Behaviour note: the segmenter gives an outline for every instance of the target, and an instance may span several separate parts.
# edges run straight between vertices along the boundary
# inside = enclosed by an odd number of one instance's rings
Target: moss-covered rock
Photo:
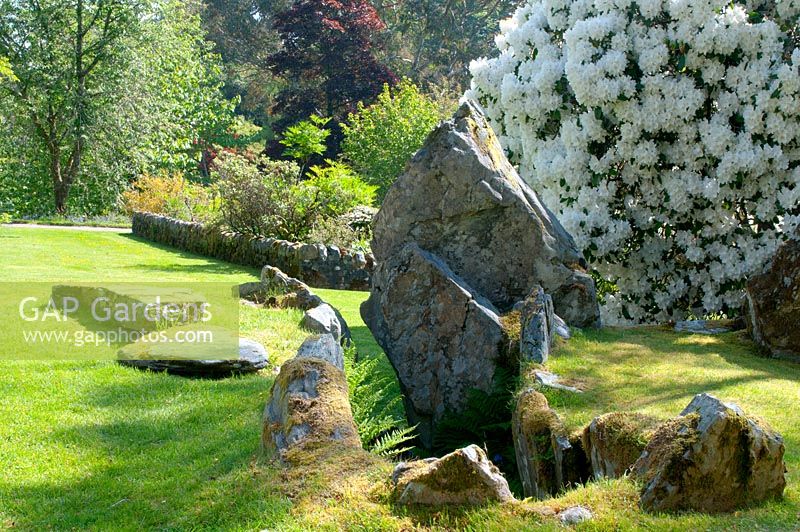
[[[653,432],[659,423],[658,419],[638,413],[626,412],[613,412],[596,417],[584,430],[582,436],[582,444],[590,461],[592,473],[596,479],[607,478],[619,478],[627,472],[640,456]]]
[[[530,389],[521,393],[517,400],[512,420],[512,434],[520,477],[525,495],[539,499],[546,499],[556,494],[562,486],[564,476],[562,471],[564,451],[570,448],[569,439],[562,423],[555,411],[551,409],[545,396],[534,390]]]
[[[506,502],[514,499],[507,482],[497,468],[491,463],[482,449],[474,444],[457,450],[439,459],[432,459],[399,463],[392,476],[395,500],[400,504],[441,505],[451,504],[458,505],[479,505],[494,501]]]
[[[263,419],[262,443],[267,450],[276,451],[282,454],[290,448],[315,443],[335,442],[342,445],[361,448],[361,443],[353,418],[348,396],[348,387],[344,372],[326,361],[313,358],[298,357],[284,363],[272,387],[270,400],[265,409]]]
[[[747,416],[736,404],[724,403],[706,393],[695,397],[679,418],[664,423],[656,430],[641,456],[633,467],[634,474],[642,483],[640,503],[643,509],[651,511],[672,511],[691,510],[707,512],[728,512],[747,505],[781,497],[785,486],[784,444],[782,438],[763,421]]]

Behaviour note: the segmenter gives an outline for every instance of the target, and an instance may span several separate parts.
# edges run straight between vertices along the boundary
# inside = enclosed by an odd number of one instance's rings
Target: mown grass
[[[553,355],[548,368],[585,386],[582,396],[546,391],[551,403],[572,427],[579,427],[598,414],[613,410],[638,410],[664,418],[678,414],[696,392],[708,391],[735,402],[769,422],[786,437],[788,481],[785,500],[727,515],[647,515],[638,510],[636,486],[627,480],[593,483],[552,500],[472,509],[447,508],[435,511],[401,508],[390,503],[388,478],[392,463],[360,453],[340,452],[310,454],[303,466],[286,471],[259,453],[260,416],[273,379],[271,370],[252,376],[214,381],[184,379],[120,367],[112,362],[0,362],[0,526],[26,530],[59,529],[130,530],[152,529],[273,530],[403,530],[418,529],[519,530],[558,530],[553,513],[572,504],[587,504],[598,517],[578,528],[590,530],[796,530],[800,521],[799,483],[800,395],[800,366],[757,357],[750,343],[736,334],[713,337],[677,334],[660,329],[610,330],[581,332]],[[255,279],[257,271],[162,248],[117,234],[0,228],[1,281],[91,281],[178,280],[242,282]],[[265,343],[276,363],[291,356],[306,334],[297,325],[299,313],[242,308],[242,332]],[[367,294],[319,290],[321,296],[342,310],[362,352],[378,357],[381,352],[358,316],[358,306]],[[381,371],[392,371],[384,362]]]

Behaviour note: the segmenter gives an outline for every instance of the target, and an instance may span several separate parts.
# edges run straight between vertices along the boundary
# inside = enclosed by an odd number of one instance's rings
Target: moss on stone
[[[655,430],[645,448],[646,454],[635,464],[634,473],[637,478],[647,484],[653,480],[654,476],[660,472],[675,486],[681,486],[681,475],[685,468],[685,455],[698,440],[697,426],[700,418],[698,414],[693,413],[666,421]]]
[[[506,335],[505,344],[505,350],[506,358],[511,364],[515,366],[519,364],[520,356],[520,344],[522,328],[521,325],[521,312],[518,310],[513,310],[500,316],[500,322],[505,335]]]
[[[582,444],[590,459],[595,477],[620,478],[634,464],[646,447],[649,439],[659,422],[656,418],[638,413],[626,412],[613,412],[595,418],[584,430],[582,436]]]
[[[295,427],[307,427],[308,434],[299,442],[302,446],[312,442],[329,442],[334,441],[354,447],[361,447],[361,442],[353,420],[348,394],[348,388],[345,374],[333,365],[321,360],[306,358],[296,358],[285,362],[273,385],[270,406],[277,412],[281,412],[281,419],[270,419],[268,412],[265,416],[262,434],[262,442],[266,448],[274,448],[276,439],[287,438]],[[314,381],[310,390],[308,384],[312,376]]]

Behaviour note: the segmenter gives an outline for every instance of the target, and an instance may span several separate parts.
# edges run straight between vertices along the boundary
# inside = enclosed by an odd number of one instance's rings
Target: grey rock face
[[[312,443],[332,443],[361,448],[361,442],[352,415],[348,394],[347,381],[344,372],[324,359],[309,355],[317,353],[308,352],[302,357],[299,351],[294,358],[283,364],[271,390],[270,399],[265,408],[263,416],[262,443],[266,449],[279,452],[282,457],[290,449]],[[342,349],[329,334],[325,336],[331,340],[326,342],[330,346]]]
[[[707,393],[695,397],[679,417],[663,424],[656,430],[644,451],[633,467],[634,474],[642,481],[640,504],[644,509],[657,512],[691,510],[706,512],[728,512],[747,505],[781,497],[785,486],[784,444],[782,438],[762,421],[747,416],[737,405],[723,402]]]
[[[776,358],[786,358],[796,362],[800,361],[800,329],[797,325],[800,321],[800,234],[796,234],[795,239],[783,244],[776,254],[768,271],[749,280],[746,287],[747,305],[747,312],[746,316],[748,329],[755,342],[761,346],[765,352]]]
[[[513,500],[507,481],[487,457],[483,450],[474,444],[437,459],[400,463],[395,469],[392,476],[396,501],[400,504],[443,505],[449,504],[464,505],[479,505],[494,501],[506,502]]]
[[[146,358],[142,357],[137,348],[138,343],[122,348],[118,356],[118,361],[121,365],[182,376],[189,377],[221,378],[237,374],[253,373],[267,367],[269,363],[268,355],[264,347],[259,343],[246,339],[239,339],[239,346],[238,357],[222,360],[198,359],[191,359],[191,352],[179,358],[174,357],[174,349],[170,349],[160,356],[158,345],[149,351]]]
[[[581,268],[582,260],[572,239],[508,162],[498,141],[476,104],[464,103],[452,119],[436,129],[391,188],[374,222],[373,248],[377,260],[369,299],[361,307],[362,317],[394,366],[405,396],[406,412],[411,424],[419,424],[421,445],[430,449],[434,430],[446,411],[461,414],[469,391],[474,388],[489,392],[498,367],[516,370],[517,352],[509,357],[509,335],[499,318],[541,286],[543,319],[532,309],[523,338],[527,358],[543,361],[549,352],[554,326],[554,310],[574,326],[594,326],[600,322],[593,281]]]
[[[304,341],[298,350],[295,358],[311,358],[325,361],[344,372],[344,353],[339,341],[330,334],[322,334],[320,335],[311,336]]]
[[[468,102],[462,105],[452,120],[444,123],[432,133],[390,190],[375,220],[373,248],[378,263],[387,261],[408,242],[414,242],[421,248],[441,257],[451,270],[501,311],[506,311],[529,294],[538,283],[553,297],[556,312],[570,324],[581,327],[597,325],[599,317],[594,284],[581,266],[584,262],[571,237],[509,163],[494,133],[476,104]],[[383,280],[379,278],[372,284],[379,289]]]
[[[380,281],[361,310],[366,322],[378,342],[384,349],[397,374],[404,397],[407,415],[411,424],[417,424],[422,446],[430,448],[436,424],[447,411],[459,412],[465,405],[468,392],[475,387],[489,393],[497,366],[504,363],[506,336],[495,308],[448,268],[441,259],[412,243],[407,245],[387,261],[377,264],[377,274]]]
[[[542,364],[548,360],[552,344],[555,324],[552,299],[541,287],[536,287],[530,295],[520,306],[520,323],[521,327],[520,344],[520,357],[522,362],[532,362]]]

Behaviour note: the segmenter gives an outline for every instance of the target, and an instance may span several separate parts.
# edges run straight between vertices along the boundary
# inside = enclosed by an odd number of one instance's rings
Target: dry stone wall
[[[296,243],[272,238],[255,238],[235,233],[222,231],[218,228],[194,222],[188,222],[150,213],[137,212],[133,214],[132,231],[135,236],[190,252],[219,259],[238,264],[260,268],[266,265],[274,266],[291,276],[299,279],[312,287],[354,290],[368,290],[375,259],[371,255],[360,252],[352,252],[321,244]]]

